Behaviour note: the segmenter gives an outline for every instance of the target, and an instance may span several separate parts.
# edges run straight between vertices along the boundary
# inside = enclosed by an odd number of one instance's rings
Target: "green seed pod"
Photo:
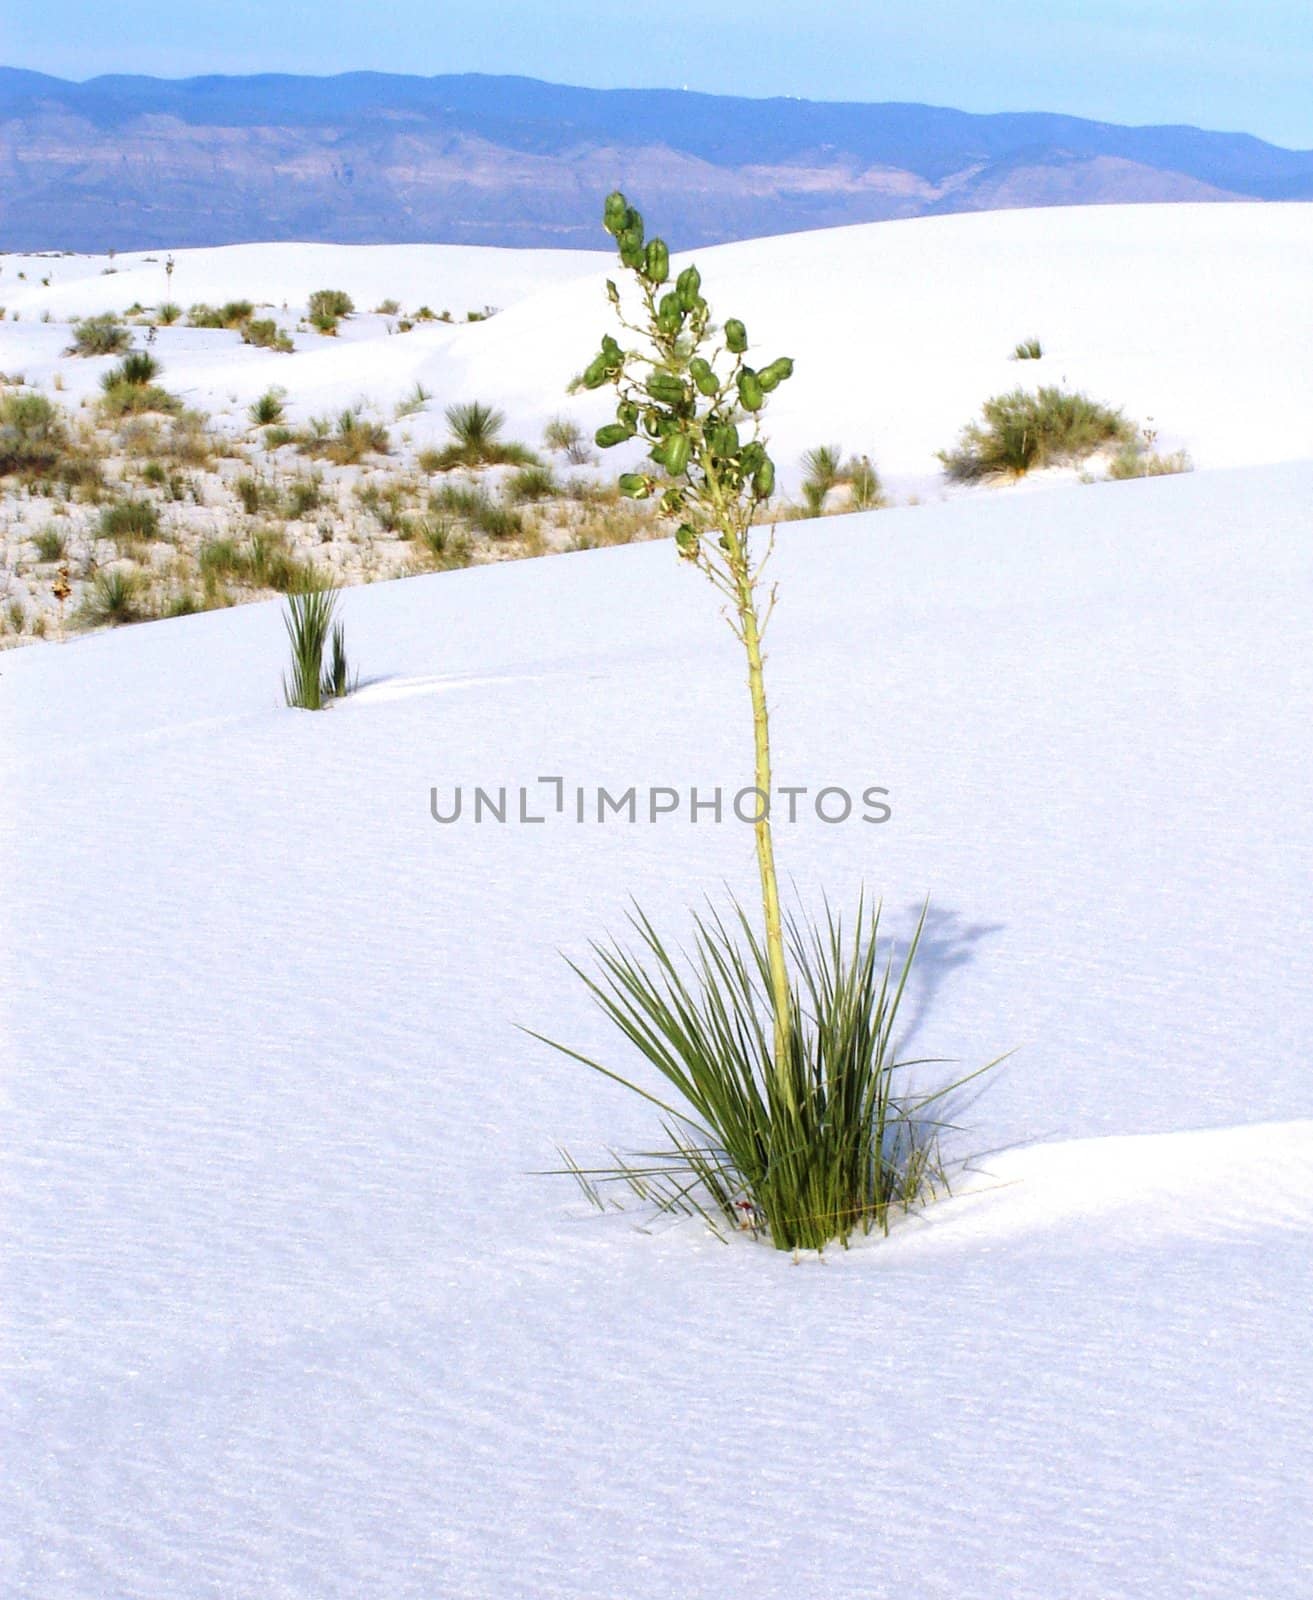
[[[773,492],[775,483],[775,471],[774,464],[767,456],[756,469],[753,476],[753,491],[756,498],[763,500],[768,499]]]
[[[720,386],[715,374],[709,363],[703,357],[694,357],[689,364],[689,373],[700,393],[709,397],[718,393]]]
[[[671,488],[664,492],[659,503],[661,512],[669,517],[681,514],[686,506],[686,498],[681,489]]]
[[[617,190],[607,196],[604,205],[603,225],[607,232],[616,235],[627,225],[630,209],[623,193]]]
[[[788,358],[780,358],[758,372],[757,376],[763,391],[769,392],[776,388],[779,383],[792,375],[793,362]]]
[[[639,413],[636,405],[628,401],[621,401],[616,407],[616,415],[617,421],[627,426],[632,436],[637,430]]]
[[[613,307],[619,308],[620,302],[619,292],[614,280],[606,279],[606,289],[609,301]]]
[[[715,428],[710,437],[711,448],[714,455],[724,460],[736,456],[740,448],[738,429],[733,423],[725,423]]]
[[[644,474],[620,474],[618,485],[621,494],[629,498],[644,499],[650,495],[651,489],[651,479]]]
[[[621,421],[601,426],[595,433],[595,442],[601,449],[607,449],[626,442],[634,436],[634,429],[627,426]]]
[[[647,391],[658,404],[675,408],[681,407],[687,402],[688,396],[686,387],[682,381],[673,374],[658,370],[652,373],[647,382]]]
[[[686,523],[680,525],[676,532],[675,539],[680,554],[687,557],[695,555],[698,547],[699,537],[696,529]]]
[[[674,433],[664,443],[663,462],[671,476],[680,476],[687,467],[692,443],[686,433]]]
[[[754,474],[761,465],[767,458],[765,450],[759,441],[753,440],[743,447],[740,458],[740,464],[745,474]]]
[[[748,412],[756,412],[760,410],[764,400],[763,387],[757,374],[751,368],[743,368],[738,375],[737,383],[740,402]]]
[[[682,310],[691,311],[697,307],[701,280],[697,266],[689,266],[680,273],[676,281],[676,291]]]
[[[603,355],[596,356],[584,371],[582,379],[584,387],[588,389],[595,389],[607,382],[610,375],[608,359]]]
[[[737,354],[744,353],[748,346],[747,335],[744,323],[737,319],[728,319],[724,326],[724,334],[727,349],[732,353]]]
[[[640,245],[644,242],[644,225],[642,216],[636,209],[631,207],[628,211],[623,231],[636,234]]]
[[[669,252],[665,242],[659,238],[654,238],[646,245],[646,256],[644,274],[650,283],[657,285],[665,283],[669,275]]]
[[[676,295],[669,293],[662,297],[657,310],[657,326],[662,333],[672,337],[680,331],[683,321],[683,314]]]

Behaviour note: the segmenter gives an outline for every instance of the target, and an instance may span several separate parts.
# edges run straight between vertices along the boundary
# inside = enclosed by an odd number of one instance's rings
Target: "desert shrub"
[[[204,303],[198,303],[189,308],[188,321],[192,327],[207,329],[240,329],[253,317],[254,304],[245,300],[233,300],[217,308]]]
[[[387,316],[395,316],[400,309],[400,303],[394,298],[385,298],[376,308],[376,314]]]
[[[1042,358],[1043,352],[1041,341],[1033,337],[1017,343],[1012,354],[1012,360],[1037,360]]]
[[[148,351],[132,351],[125,355],[122,361],[101,376],[101,387],[107,390],[120,383],[135,386],[146,386],[162,373],[159,363]]]
[[[179,320],[182,314],[182,307],[168,300],[156,308],[156,316],[158,321],[165,326],[170,326]]]
[[[251,346],[270,349],[283,353],[291,353],[294,349],[294,344],[291,338],[279,328],[273,319],[252,319],[242,326],[242,341]]]
[[[548,450],[563,454],[571,465],[579,466],[587,464],[595,459],[580,425],[571,418],[560,416],[550,420],[544,428],[543,443]]]
[[[248,409],[248,415],[252,423],[257,426],[276,424],[283,420],[285,391],[275,387],[267,390],[253,402]]]
[[[848,459],[843,470],[843,481],[847,484],[850,494],[850,508],[856,512],[883,508],[886,504],[883,486],[877,471],[867,455]]]
[[[246,514],[254,516],[263,508],[271,508],[278,504],[279,496],[274,487],[250,474],[242,474],[233,481],[233,491]]]
[[[315,573],[307,564],[297,559],[289,550],[285,536],[271,530],[257,530],[251,536],[241,553],[234,576],[255,587],[286,593],[314,587]]]
[[[951,481],[970,482],[993,476],[1006,475],[1019,476],[1041,467],[1082,459],[1103,446],[1133,438],[1135,429],[1120,412],[1093,401],[1082,393],[1069,393],[1055,387],[1042,387],[1035,393],[1020,388],[984,402],[982,423],[969,423],[952,449],[938,454]]]
[[[90,627],[125,624],[146,619],[148,613],[143,601],[143,586],[140,574],[129,568],[113,567],[97,573],[84,592],[74,619],[82,625]]]
[[[161,531],[158,512],[152,501],[127,499],[103,508],[99,521],[99,537],[116,542],[146,542],[159,539]]]
[[[129,330],[113,314],[102,314],[78,321],[72,326],[73,342],[65,353],[82,356],[97,356],[118,354],[128,348],[131,338]]]
[[[334,619],[339,593],[331,587],[313,587],[289,595],[284,620],[291,650],[291,672],[284,677],[284,695],[288,707],[316,710],[324,708],[333,698],[343,696],[350,691],[349,671],[342,624]],[[329,652],[328,664],[324,659],[326,648]]]
[[[171,597],[164,609],[163,616],[174,618],[195,614],[204,608],[202,603],[191,589],[182,589]]]
[[[550,466],[542,465],[520,467],[506,481],[504,492],[512,502],[533,502],[557,496],[561,493],[561,486]]]
[[[335,320],[352,315],[355,309],[351,297],[344,291],[332,289],[321,289],[311,293],[308,302],[308,314],[312,321],[318,316],[327,316]]]
[[[506,421],[504,413],[494,407],[476,401],[448,406],[445,415],[451,437],[448,444],[438,449],[421,452],[419,459],[421,469],[428,472],[445,471],[461,466],[476,467],[501,464],[518,465],[538,465],[537,456],[522,443],[503,440],[502,433]]]
[[[495,316],[500,308],[490,305],[486,305],[480,309],[467,311],[465,320],[469,323],[477,323]]]
[[[11,393],[0,396],[0,477],[15,475],[43,476],[52,473],[63,457],[68,443],[63,420],[56,407],[44,396],[33,393]]]

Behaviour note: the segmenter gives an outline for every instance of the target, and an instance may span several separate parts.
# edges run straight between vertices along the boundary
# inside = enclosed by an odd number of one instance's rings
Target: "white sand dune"
[[[1094,207],[961,215],[798,234],[696,252],[714,310],[744,317],[764,359],[790,352],[798,371],[771,404],[770,433],[786,482],[795,483],[800,453],[828,441],[868,454],[898,493],[937,494],[942,483],[937,457],[989,396],[1026,382],[1082,389],[1157,431],[1160,450],[1187,449],[1200,468],[1304,459],[1313,451],[1313,321],[1306,304],[1313,263],[1313,203]],[[571,412],[594,426],[607,417],[604,397],[566,398],[565,387],[586,363],[607,322],[604,255],[483,250],[451,246],[366,247],[254,245],[179,253],[173,297],[183,303],[243,296],[297,309],[314,287],[346,287],[364,310],[388,296],[460,314],[489,302],[505,309],[490,322],[388,335],[383,317],[358,317],[337,341],[304,334],[293,356],[243,348],[235,334],[164,328],[156,345],[171,384],[196,404],[245,426],[245,405],[272,382],[282,386],[298,419],[365,400],[384,415],[420,381],[434,399],[404,427],[416,443],[444,436],[443,406],[477,397],[503,405],[517,434],[534,441],[551,415]],[[100,276],[100,261],[5,262],[0,295],[24,320],[0,324],[0,365],[46,383],[58,367],[74,398],[93,389],[103,363],[61,360],[68,330],[32,320],[51,307],[57,317],[164,298],[163,266],[119,257],[117,276]],[[1046,355],[1032,364],[1008,360],[1018,340],[1039,336]],[[32,281],[41,266],[56,273],[50,289]]]
[[[365,691],[320,717],[283,709],[280,608],[260,604],[10,653],[0,669],[4,1063],[6,1459],[0,1525],[7,1593],[29,1600],[428,1600],[931,1597],[935,1600],[1303,1600],[1313,1586],[1306,1489],[1313,1470],[1313,1097],[1308,886],[1313,876],[1310,462],[905,509],[781,528],[770,667],[780,782],[888,786],[891,822],[780,826],[780,856],[806,903],[876,890],[902,935],[928,891],[933,910],[909,1020],[915,1053],[973,1064],[1017,1048],[961,1113],[955,1153],[979,1157],[957,1196],[856,1249],[796,1263],[762,1245],[592,1215],[542,1167],[652,1137],[643,1104],[515,1031],[519,1022],[631,1068],[565,967],[637,897],[664,929],[724,882],[752,893],[752,839],[738,824],[438,826],[428,814],[431,785],[738,785],[749,760],[741,668],[710,591],[661,544],[550,558],[351,590],[342,604]],[[1133,373],[1140,342],[1111,347],[1093,258],[1069,316],[1026,316],[1020,290],[996,329],[1086,342],[1071,379],[1202,428],[1257,379],[1256,365]],[[914,439],[887,377],[916,345],[883,306],[872,259],[872,325],[854,324],[843,435]],[[1266,288],[1246,314],[1259,327],[1309,209],[1174,211],[1176,235],[1226,232]],[[774,315],[831,317],[827,294],[788,297],[735,246],[715,271],[775,347]],[[944,373],[962,340],[965,391],[1012,375],[946,288]],[[1293,406],[1306,327],[1289,303],[1272,385]],[[471,334],[510,353],[515,327],[589,286],[553,290]],[[1180,314],[1173,349],[1239,351],[1239,335]],[[979,219],[854,232],[878,255]],[[1153,326],[1170,310],[1151,265],[1167,230],[1135,256]],[[530,395],[548,365],[546,337],[503,377]],[[1130,214],[1069,213],[1088,240]],[[1216,265],[1218,316],[1242,269]],[[823,356],[798,396],[826,397]],[[769,244],[797,264],[818,241]]]

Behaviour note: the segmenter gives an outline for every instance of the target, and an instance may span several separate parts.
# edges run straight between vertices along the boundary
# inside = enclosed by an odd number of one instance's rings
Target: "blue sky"
[[[1282,144],[1313,149],[1313,0],[942,0],[868,0],[864,3],[793,0],[675,0],[651,11],[621,0],[394,0],[378,7],[319,0],[0,0],[0,62],[80,79],[109,71],[181,76],[210,72],[296,71],[510,72],[598,87],[661,85],[758,96],[792,94],[814,99],[915,100],[973,110],[1050,110],[1120,122],[1188,122],[1216,129],[1249,131]]]

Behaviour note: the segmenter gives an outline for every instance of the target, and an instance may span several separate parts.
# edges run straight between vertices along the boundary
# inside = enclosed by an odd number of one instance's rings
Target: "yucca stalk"
[[[774,596],[761,606],[761,579],[771,550],[753,551],[750,534],[759,511],[773,495],[775,471],[759,433],[764,396],[793,374],[792,360],[780,357],[759,371],[746,362],[747,332],[740,320],[727,319],[717,339],[696,266],[685,269],[670,290],[668,249],[660,238],[645,240],[642,219],[618,191],[607,198],[603,220],[637,289],[641,313],[636,322],[625,315],[618,286],[608,279],[607,292],[622,327],[639,338],[639,346],[625,350],[609,335],[583,376],[585,388],[613,385],[617,392],[616,421],[598,430],[595,441],[604,449],[639,438],[648,444],[652,469],[620,476],[620,490],[637,500],[658,495],[663,513],[681,518],[676,538],[679,554],[701,570],[729,602],[728,621],[744,648],[753,725],[755,786],[759,792],[755,837],[773,1025],[772,1062],[777,1089],[789,1095],[791,1002],[770,812],[772,765],[762,642]]]

